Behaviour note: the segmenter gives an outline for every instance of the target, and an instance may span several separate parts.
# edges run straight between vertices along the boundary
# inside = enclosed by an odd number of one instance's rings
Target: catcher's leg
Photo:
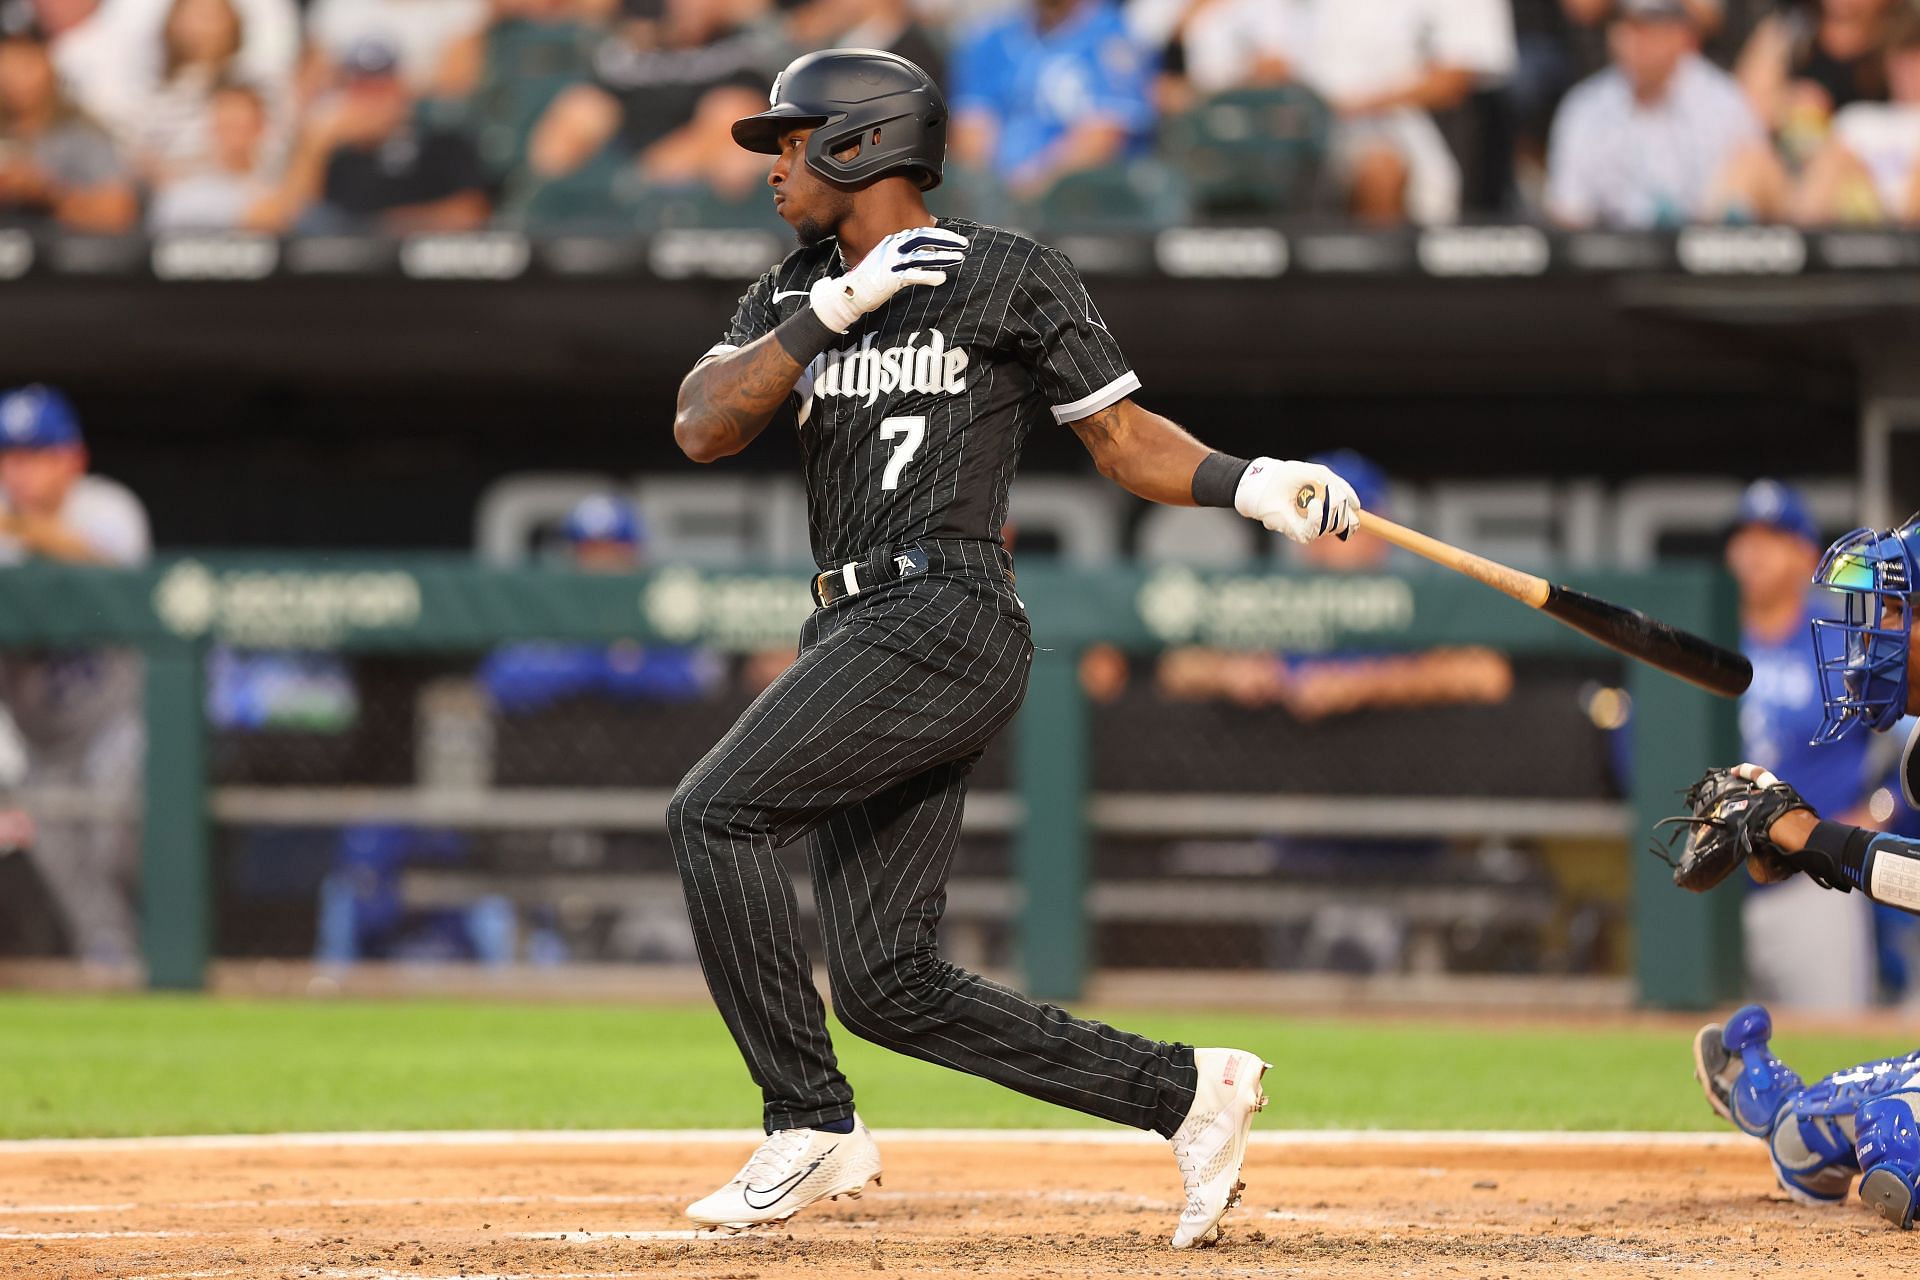
[[[1862,1181],[1861,1199],[1904,1229],[1912,1223],[1916,1177],[1920,1177],[1920,1137],[1915,1134],[1914,1105],[1919,1102],[1920,1052],[1862,1064],[1833,1074],[1802,1089],[1776,1127],[1770,1145],[1783,1185],[1799,1200],[1827,1203],[1843,1198],[1855,1171],[1872,1170],[1872,1182]]]
[[[1860,1108],[1857,1118],[1857,1159],[1864,1173],[1859,1192],[1863,1201],[1902,1230],[1912,1230],[1917,1196],[1920,1192],[1920,1130],[1916,1126],[1915,1107],[1920,1104],[1920,1093],[1907,1092],[1871,1099]]]
[[[1769,1044],[1772,1028],[1770,1014],[1758,1004],[1741,1007],[1724,1026],[1709,1024],[1696,1033],[1693,1049],[1696,1077],[1714,1111],[1746,1133],[1763,1139],[1770,1137],[1781,1110],[1802,1087],[1801,1077],[1772,1053]]]
[[[1697,1032],[1694,1043],[1695,1075],[1714,1110],[1746,1133],[1766,1140],[1778,1180],[1790,1196],[1804,1203],[1833,1203],[1845,1197],[1856,1169],[1851,1132],[1840,1129],[1836,1117],[1819,1113],[1801,1114],[1798,1104],[1804,1092],[1800,1076],[1773,1054],[1769,1044],[1772,1028],[1770,1016],[1761,1005],[1749,1005],[1737,1011],[1724,1027],[1712,1023]]]

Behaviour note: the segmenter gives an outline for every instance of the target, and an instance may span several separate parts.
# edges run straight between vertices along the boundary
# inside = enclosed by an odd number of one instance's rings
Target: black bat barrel
[[[1737,698],[1746,691],[1752,680],[1752,666],[1745,656],[1641,613],[1557,584],[1542,609],[1550,615],[1615,650],[1724,697]]]

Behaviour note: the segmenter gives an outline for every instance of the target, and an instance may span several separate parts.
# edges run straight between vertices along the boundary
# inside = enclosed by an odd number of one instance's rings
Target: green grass
[[[717,1016],[708,1009],[419,1002],[267,1002],[161,997],[0,997],[0,1137],[387,1129],[755,1127],[759,1100]],[[1119,1025],[1160,1037],[1261,1049],[1275,1063],[1267,1125],[1278,1127],[1696,1129],[1715,1125],[1689,1077],[1687,1034],[1677,1031],[1421,1023],[1134,1011],[1107,1015]],[[1051,1127],[1097,1123],[964,1076],[897,1057],[841,1032],[836,1039],[866,1118],[884,1127]],[[1788,1035],[1776,1047],[1808,1076],[1913,1046],[1901,1040]]]

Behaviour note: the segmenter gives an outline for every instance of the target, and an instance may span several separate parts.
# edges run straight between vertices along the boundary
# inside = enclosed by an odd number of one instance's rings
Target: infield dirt
[[[1759,1143],[1491,1145],[1476,1140],[1256,1146],[1247,1165],[1248,1192],[1217,1249],[1176,1254],[1165,1244],[1177,1210],[1178,1180],[1168,1151],[1157,1144],[1084,1145],[1061,1141],[886,1141],[887,1180],[861,1200],[814,1207],[772,1234],[688,1239],[679,1207],[734,1172],[747,1148],[713,1141],[582,1144],[437,1145],[46,1149],[24,1144],[0,1152],[0,1275],[40,1280],[288,1278],[342,1280],[501,1276],[580,1280],[662,1274],[706,1280],[770,1280],[830,1276],[1017,1276],[1641,1277],[1685,1274],[1869,1276],[1910,1272],[1920,1240],[1894,1230],[1855,1202],[1823,1211],[1794,1205],[1776,1190]]]

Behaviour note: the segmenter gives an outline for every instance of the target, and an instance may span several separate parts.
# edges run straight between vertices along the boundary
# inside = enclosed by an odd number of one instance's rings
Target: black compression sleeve
[[[1817,823],[1803,850],[1789,859],[1822,884],[1845,892],[1864,884],[1865,865],[1874,832],[1842,823],[1822,820]]]
[[[772,332],[776,342],[803,368],[811,364],[816,357],[828,350],[841,335],[836,333],[808,306],[802,308],[793,316],[776,327]]]
[[[1191,482],[1191,494],[1196,505],[1206,507],[1234,507],[1238,483],[1249,465],[1248,461],[1216,451],[1209,454],[1198,466]]]

